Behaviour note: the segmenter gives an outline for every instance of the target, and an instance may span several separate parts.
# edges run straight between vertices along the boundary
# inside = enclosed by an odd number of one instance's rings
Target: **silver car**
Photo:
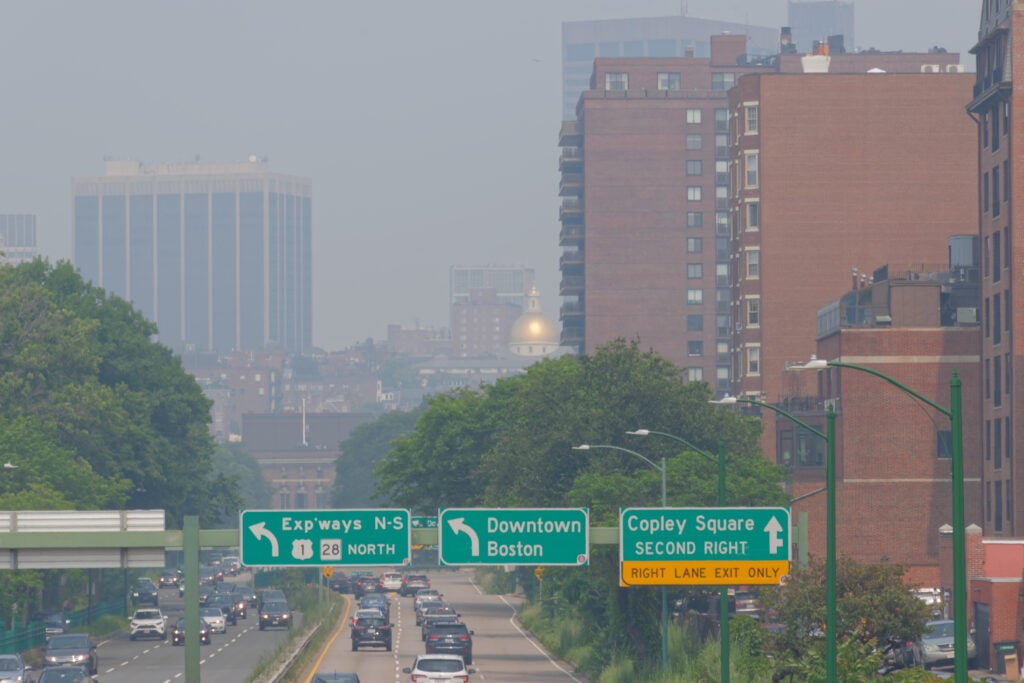
[[[954,660],[954,620],[936,620],[927,622],[925,626],[925,632],[915,646],[915,654],[917,661],[927,669],[939,664],[952,664]],[[970,666],[974,666],[976,655],[976,646],[972,638],[968,635],[967,644],[967,654]]]
[[[200,618],[204,621],[212,633],[226,633],[227,627],[226,617],[223,611],[218,607],[200,607]]]
[[[0,683],[29,683],[29,677],[28,672],[32,669],[26,665],[19,654],[4,654],[0,656]]]

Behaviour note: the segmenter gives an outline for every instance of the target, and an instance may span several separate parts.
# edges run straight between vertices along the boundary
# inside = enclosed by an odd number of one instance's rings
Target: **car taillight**
[[[467,635],[460,635],[459,638],[460,641],[467,641],[469,640],[469,636]]]
[[[429,635],[428,638],[428,640],[430,640],[434,641],[439,640],[439,636],[437,635]]]

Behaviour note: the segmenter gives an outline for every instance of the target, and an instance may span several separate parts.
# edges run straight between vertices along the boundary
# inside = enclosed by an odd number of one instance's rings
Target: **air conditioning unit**
[[[956,311],[956,320],[957,324],[975,324],[978,322],[977,315],[977,307],[958,307]]]
[[[940,73],[942,70],[941,66],[937,64],[922,64],[921,67],[921,73]]]
[[[965,69],[964,65],[960,64],[950,64],[946,66],[946,71],[949,73],[964,73]]]

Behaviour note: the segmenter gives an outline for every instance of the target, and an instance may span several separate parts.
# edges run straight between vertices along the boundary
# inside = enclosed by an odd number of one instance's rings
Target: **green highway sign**
[[[411,552],[411,530],[410,511],[403,509],[355,509],[351,510],[246,510],[241,512],[240,535],[240,560],[244,566],[368,566],[409,564]]]
[[[586,565],[589,561],[589,511],[583,508],[483,509],[449,508],[440,510],[438,521],[439,557],[441,565]]]
[[[790,513],[789,508],[625,508],[620,511],[620,569],[622,585],[724,585],[777,584],[788,573],[791,556]]]

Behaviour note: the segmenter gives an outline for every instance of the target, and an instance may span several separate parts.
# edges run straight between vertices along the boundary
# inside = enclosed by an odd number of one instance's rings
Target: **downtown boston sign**
[[[586,565],[589,560],[589,510],[582,508],[485,509],[460,508],[447,508],[439,511],[438,526],[440,564],[445,565]]]

